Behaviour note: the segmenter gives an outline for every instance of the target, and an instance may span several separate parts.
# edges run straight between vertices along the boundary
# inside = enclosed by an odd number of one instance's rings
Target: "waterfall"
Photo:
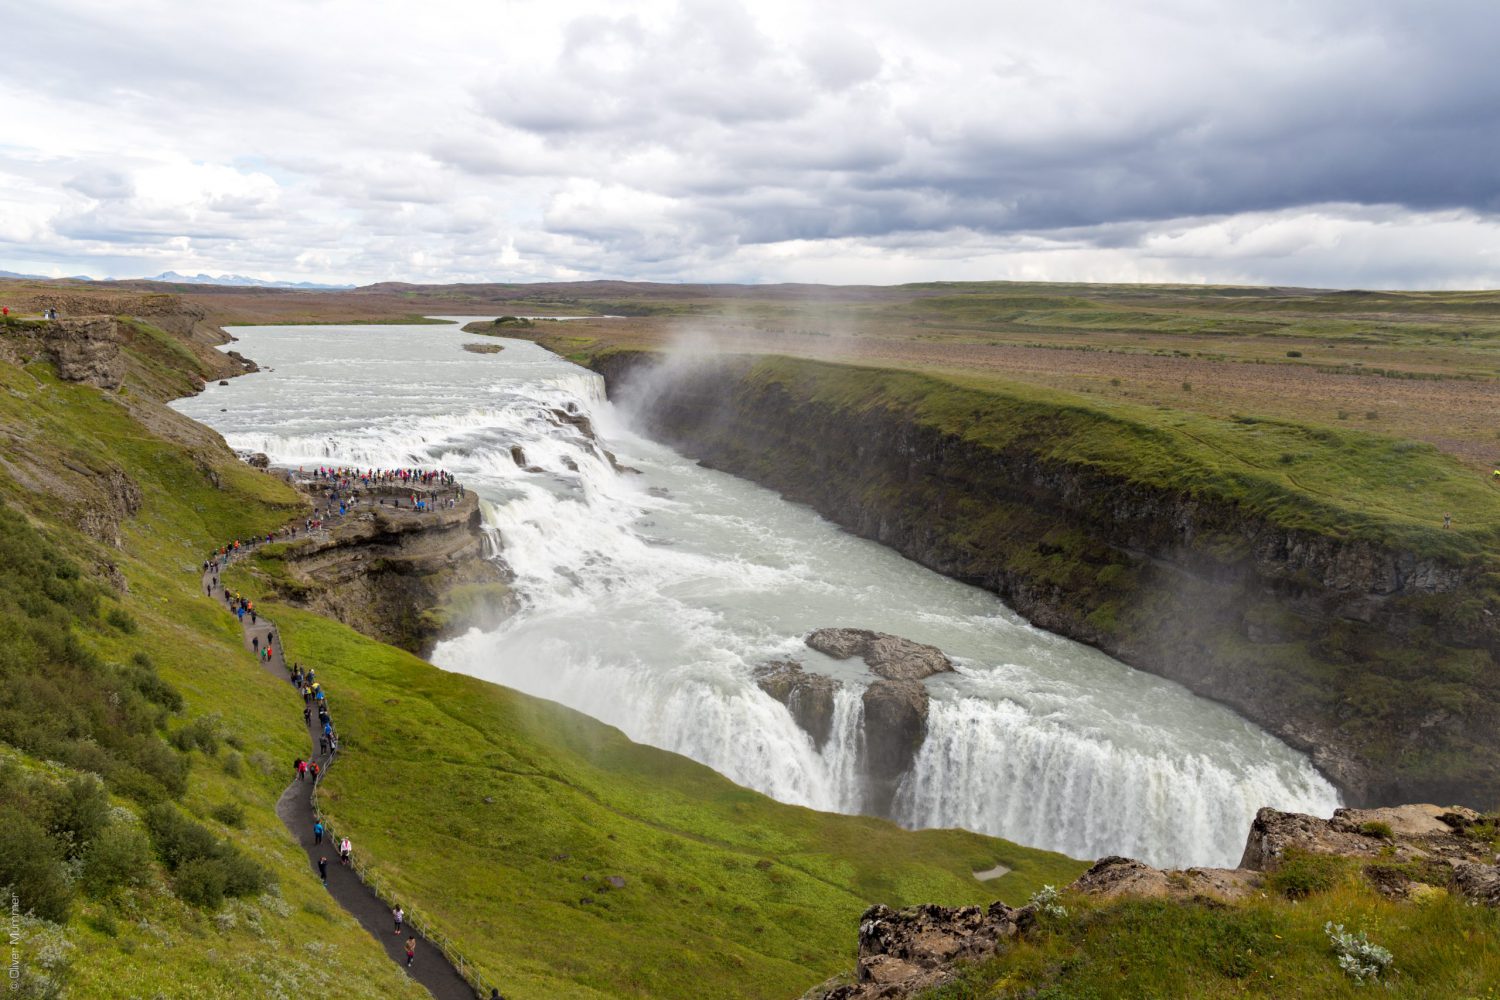
[[[378,350],[299,329],[285,336],[246,330],[247,350],[278,368],[247,389],[238,382],[181,405],[223,431],[232,447],[264,452],[279,464],[415,465],[446,468],[481,495],[485,529],[513,572],[521,609],[492,632],[473,631],[438,646],[434,663],[568,705],[622,729],[630,738],[684,754],[782,801],[832,811],[857,812],[863,800],[861,692],[872,678],[859,663],[832,661],[803,647],[802,635],[821,626],[866,626],[938,645],[953,657],[958,672],[929,679],[928,735],[896,794],[893,819],[912,828],[960,826],[1085,858],[1121,852],[1157,864],[1234,864],[1256,809],[1264,805],[1328,815],[1338,797],[1304,758],[1227,710],[1079,644],[1032,629],[989,594],[935,575],[756,486],[703,468],[634,433],[606,400],[602,379],[518,341],[483,359],[432,348],[436,334],[378,340]],[[759,663],[791,657],[838,679],[831,733],[822,750],[751,676]],[[605,447],[641,474],[616,472]]]

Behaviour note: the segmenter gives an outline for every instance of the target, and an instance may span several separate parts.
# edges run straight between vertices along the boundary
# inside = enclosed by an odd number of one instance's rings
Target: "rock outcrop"
[[[754,673],[757,685],[770,696],[785,705],[798,725],[811,736],[816,747],[821,751],[826,744],[831,733],[834,713],[834,694],[841,686],[840,682],[824,675],[804,671],[801,665],[792,661],[776,661],[757,668]]]
[[[1260,873],[1241,869],[1193,868],[1182,870],[1160,870],[1130,858],[1111,856],[1099,860],[1069,887],[1075,891],[1105,898],[1122,896],[1193,899],[1206,897],[1226,900],[1244,898],[1258,891],[1263,881]]]
[[[1493,868],[1497,859],[1488,837],[1474,835],[1487,820],[1475,811],[1460,807],[1441,807],[1429,804],[1371,809],[1340,808],[1328,819],[1262,807],[1253,822],[1239,867],[1250,870],[1270,872],[1278,869],[1290,855],[1317,855],[1375,859],[1402,864],[1428,862],[1447,867],[1462,864]]]
[[[909,770],[926,737],[929,708],[929,694],[920,681],[880,679],[871,684],[862,695],[864,718],[864,766],[867,782],[867,810],[877,815],[890,815],[892,802],[902,779]]]
[[[387,507],[360,508],[338,520],[327,534],[294,539],[284,546],[285,575],[273,581],[278,597],[340,621],[372,637],[423,654],[436,641],[471,625],[492,626],[515,610],[504,565],[486,557],[477,495],[470,491],[452,510],[444,507],[426,513]]]
[[[824,628],[813,631],[804,641],[811,648],[837,659],[859,656],[874,673],[891,681],[920,680],[938,673],[954,670],[952,663],[940,649],[897,636],[860,629],[844,628]]]
[[[42,338],[43,347],[62,379],[112,390],[119,387],[125,375],[126,365],[121,350],[121,338],[116,319],[108,316],[92,316],[84,318],[58,320],[46,323]]]
[[[1029,908],[1014,909],[998,902],[984,908],[974,906],[955,908],[931,905],[896,910],[884,905],[871,906],[861,917],[859,931],[859,954],[853,983],[838,985],[828,984],[806,995],[817,1000],[895,1000],[943,985],[954,976],[956,964],[982,961],[996,954],[1005,944],[1035,924],[1035,913]]]
[[[1454,890],[1482,905],[1500,906],[1500,872],[1490,836],[1497,817],[1484,817],[1470,810],[1417,804],[1369,810],[1343,808],[1327,819],[1263,807],[1252,824],[1243,858],[1237,869],[1160,870],[1129,858],[1104,857],[1069,887],[1075,891],[1106,897],[1122,896],[1237,899],[1262,891],[1283,867],[1313,856],[1351,862],[1350,871],[1358,873],[1377,891],[1391,899],[1407,899],[1442,890]]]

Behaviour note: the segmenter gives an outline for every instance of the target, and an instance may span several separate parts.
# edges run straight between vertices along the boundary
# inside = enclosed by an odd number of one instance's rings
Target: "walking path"
[[[319,858],[327,858],[327,889],[334,899],[370,933],[394,961],[406,966],[405,944],[408,938],[416,938],[415,961],[406,972],[439,1000],[474,1000],[479,995],[448,958],[408,921],[397,934],[393,931],[392,902],[384,900],[360,878],[354,867],[340,864],[337,837],[331,829],[324,830],[322,845],[315,844],[313,826],[319,818],[314,800],[317,782],[332,763],[335,753],[320,753],[319,741],[322,731],[315,709],[306,724],[312,753],[320,771],[319,778],[294,779],[277,802],[277,814],[306,853],[315,875]],[[244,646],[248,649],[265,649],[269,643],[272,653],[270,660],[257,656],[264,670],[287,682],[291,674],[283,656],[282,636],[270,638],[275,626],[265,618],[246,614],[242,620]],[[231,598],[217,582],[221,569],[210,565],[203,574],[204,592],[229,604]],[[221,557],[225,566],[234,557]],[[255,545],[239,548],[245,554]]]

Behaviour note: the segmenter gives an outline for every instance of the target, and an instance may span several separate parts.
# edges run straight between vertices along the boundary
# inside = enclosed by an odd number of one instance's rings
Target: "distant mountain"
[[[239,275],[221,275],[217,276],[201,273],[194,275],[184,275],[174,271],[170,271],[137,280],[225,286],[278,288],[321,290],[346,290],[356,286],[348,284],[330,284],[307,282],[270,281]]]
[[[43,280],[90,281],[95,280],[87,276],[78,275],[61,278],[52,278],[47,276],[21,273],[0,270],[0,280]]]

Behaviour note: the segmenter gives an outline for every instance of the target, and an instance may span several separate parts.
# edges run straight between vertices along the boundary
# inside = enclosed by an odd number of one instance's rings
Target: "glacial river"
[[[749,482],[703,468],[631,430],[630,416],[605,401],[601,378],[526,342],[505,340],[503,354],[473,355],[459,345],[485,340],[449,326],[297,326],[236,329],[237,348],[269,369],[173,405],[216,429],[237,449],[265,452],[278,464],[442,467],[454,472],[481,495],[486,519],[515,575],[523,609],[495,632],[472,631],[435,649],[435,664],[563,703],[619,727],[633,739],[685,754],[782,801],[835,811],[857,811],[863,664],[837,663],[803,647],[802,636],[820,626],[865,627],[937,645],[954,658],[958,672],[930,678],[929,737],[896,797],[894,818],[908,827],[963,827],[1086,858],[1119,853],[1162,865],[1231,865],[1238,861],[1253,814],[1263,804],[1328,816],[1338,803],[1336,792],[1301,755],[1219,705],[1082,645],[1031,627],[992,595],[935,574]],[[755,665],[789,656],[843,679],[833,735],[822,751],[750,677]],[[571,404],[590,418],[602,442],[639,475],[617,473],[580,432],[548,415]],[[512,445],[522,446],[531,473],[512,460]]]

